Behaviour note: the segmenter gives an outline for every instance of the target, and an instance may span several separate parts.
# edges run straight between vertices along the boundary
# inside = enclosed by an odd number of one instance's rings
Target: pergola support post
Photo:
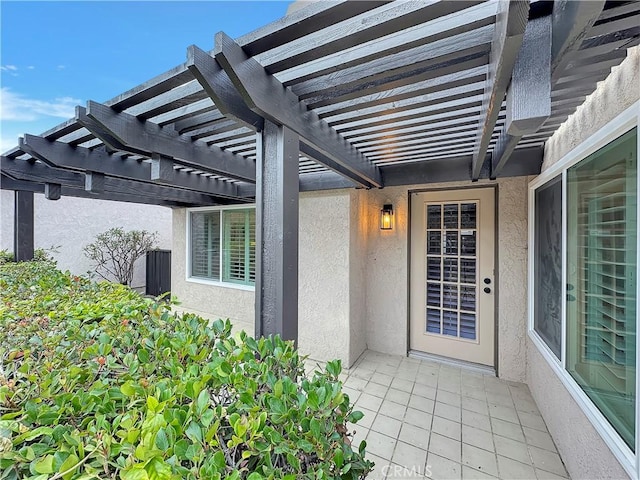
[[[14,217],[14,257],[15,261],[26,261],[34,259],[34,193],[31,191],[15,190]]]
[[[256,241],[255,332],[257,337],[279,334],[283,339],[297,342],[298,328],[298,264],[299,180],[298,165],[299,137],[290,129],[265,120],[264,130],[257,133],[256,186]]]

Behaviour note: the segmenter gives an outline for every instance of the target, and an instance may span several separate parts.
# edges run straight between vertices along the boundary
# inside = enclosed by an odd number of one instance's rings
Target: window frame
[[[248,204],[222,206],[200,207],[188,208],[186,212],[185,231],[185,237],[186,241],[185,248],[186,254],[185,259],[186,263],[185,267],[185,281],[192,283],[249,291],[255,291],[255,285],[248,285],[226,281],[222,281],[222,272],[224,267],[221,255],[220,268],[220,280],[216,280],[192,275],[192,265],[191,261],[192,257],[191,238],[191,219],[193,213],[205,213],[219,211],[221,214],[220,222],[222,235],[222,230],[224,211],[239,210],[256,209],[256,204]],[[221,241],[220,251],[222,255],[222,244],[223,240],[221,234],[220,243]]]
[[[528,336],[562,383],[631,478],[640,479],[640,456],[637,452],[640,445],[640,381],[638,368],[640,355],[640,335],[636,334],[636,387],[635,454],[569,373],[566,368],[567,356],[566,348],[567,338],[567,310],[566,306],[567,282],[567,170],[634,128],[640,129],[640,100],[629,107],[581,143],[576,146],[529,184],[528,201],[528,233],[529,239],[528,262],[528,321],[527,330]],[[562,270],[561,313],[562,319],[561,360],[554,354],[534,328],[535,284],[535,196],[536,190],[556,178],[558,174],[562,176]],[[640,269],[640,235],[637,235],[636,256],[636,270]],[[640,167],[637,171],[636,195],[640,200]],[[636,332],[640,332],[640,309],[636,309]],[[640,297],[640,282],[636,284],[636,302]],[[640,156],[640,131],[637,137],[637,149]]]

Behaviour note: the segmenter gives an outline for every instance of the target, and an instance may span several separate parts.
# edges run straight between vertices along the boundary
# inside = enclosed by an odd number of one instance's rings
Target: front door
[[[494,278],[495,192],[493,188],[466,189],[415,193],[411,195],[411,259],[410,286],[411,292],[410,347],[413,350],[494,367],[495,320],[494,315],[495,283]]]

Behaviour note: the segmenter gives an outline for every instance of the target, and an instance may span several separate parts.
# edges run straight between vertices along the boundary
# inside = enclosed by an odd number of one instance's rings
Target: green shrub
[[[196,316],[171,314],[167,306],[147,300],[125,286],[103,282],[98,284],[57,271],[48,261],[0,265],[0,367],[0,479],[112,479],[133,480],[195,479],[364,478],[373,464],[364,459],[364,443],[352,449],[345,424],[357,422],[363,415],[352,410],[348,397],[341,392],[339,361],[329,362],[324,371],[316,371],[310,379],[304,376],[303,362],[291,343],[278,338],[254,339],[242,333],[234,338],[229,321],[208,322]]]

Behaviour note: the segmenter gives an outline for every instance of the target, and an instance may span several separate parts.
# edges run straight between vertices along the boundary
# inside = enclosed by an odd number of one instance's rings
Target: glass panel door
[[[472,340],[476,340],[476,323],[477,313],[476,309],[477,281],[476,255],[477,227],[477,202],[447,202],[428,204],[426,208],[427,246],[426,259],[427,265],[426,274],[427,303],[425,328],[428,333]]]

